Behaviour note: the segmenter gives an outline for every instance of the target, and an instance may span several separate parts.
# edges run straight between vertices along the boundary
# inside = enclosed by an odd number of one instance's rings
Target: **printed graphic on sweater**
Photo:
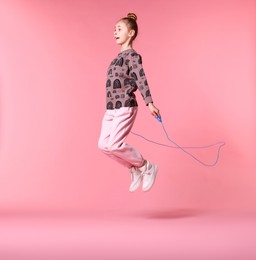
[[[128,49],[118,54],[116,58],[112,61],[108,69],[107,75],[106,88],[106,109],[118,109],[122,107],[130,107],[139,106],[136,99],[135,92],[138,89],[140,92],[146,105],[151,102],[153,102],[150,91],[144,71],[142,65],[142,58],[136,51],[132,49]]]

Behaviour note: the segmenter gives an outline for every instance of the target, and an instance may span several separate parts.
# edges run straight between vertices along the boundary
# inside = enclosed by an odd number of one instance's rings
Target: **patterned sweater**
[[[128,49],[119,53],[115,59],[113,60],[108,69],[106,87],[106,109],[118,109],[122,107],[133,107],[138,106],[136,99],[135,92],[138,88],[140,92],[146,105],[151,102],[153,102],[147,81],[142,65],[142,58],[136,51],[132,49]]]

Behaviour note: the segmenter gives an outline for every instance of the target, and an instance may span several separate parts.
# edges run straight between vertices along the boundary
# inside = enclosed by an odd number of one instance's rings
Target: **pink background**
[[[256,209],[255,139],[256,125],[255,88],[256,4],[254,0],[241,0],[205,1],[195,0],[169,1],[165,0],[151,1],[111,0],[66,1],[0,0],[0,210],[90,210],[184,208],[209,209]],[[105,110],[105,85],[107,66],[119,51],[113,38],[113,28],[116,21],[131,11],[138,15],[139,35],[133,47],[143,56],[144,67],[155,103],[160,109],[166,128],[173,139],[181,145],[204,145],[224,140],[226,144],[222,150],[220,160],[216,167],[206,168],[198,164],[181,151],[157,146],[131,135],[128,141],[139,149],[146,158],[158,164],[160,171],[154,188],[148,193],[137,192],[133,194],[129,193],[130,176],[126,169],[106,157],[96,148],[103,114]],[[160,124],[152,118],[139,95],[137,95],[141,107],[133,130],[157,141],[167,143]],[[194,153],[207,162],[214,161],[216,149]]]

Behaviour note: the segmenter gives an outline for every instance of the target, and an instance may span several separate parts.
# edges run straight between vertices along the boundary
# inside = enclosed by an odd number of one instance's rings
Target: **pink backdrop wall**
[[[243,0],[205,1],[195,0],[169,1],[165,0],[153,1],[113,1],[88,0],[64,1],[0,0],[0,7],[0,211],[9,210],[74,210],[184,208],[208,209],[217,208],[256,209],[255,138],[256,127],[255,118],[256,111],[255,102],[255,54],[256,4],[255,0]],[[134,136],[129,136],[129,141],[143,153],[145,157],[158,164],[160,169],[157,181],[152,191],[146,194],[139,191],[133,194],[128,191],[130,177],[126,170],[103,155],[96,147],[105,105],[105,83],[107,67],[119,50],[113,39],[113,27],[116,21],[131,11],[137,13],[140,32],[133,48],[143,55],[144,66],[156,105],[160,108],[165,125],[171,137],[180,145],[203,145],[223,140],[228,144],[223,148],[218,166],[211,168],[203,167],[178,150],[155,146]],[[139,94],[140,111],[133,130],[155,140],[167,143],[159,123],[151,117]],[[194,153],[209,163],[214,159],[216,149]]]

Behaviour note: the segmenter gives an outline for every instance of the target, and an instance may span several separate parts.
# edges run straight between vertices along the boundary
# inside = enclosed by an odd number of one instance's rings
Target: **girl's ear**
[[[132,37],[135,35],[135,30],[130,30],[129,32],[129,36]]]

